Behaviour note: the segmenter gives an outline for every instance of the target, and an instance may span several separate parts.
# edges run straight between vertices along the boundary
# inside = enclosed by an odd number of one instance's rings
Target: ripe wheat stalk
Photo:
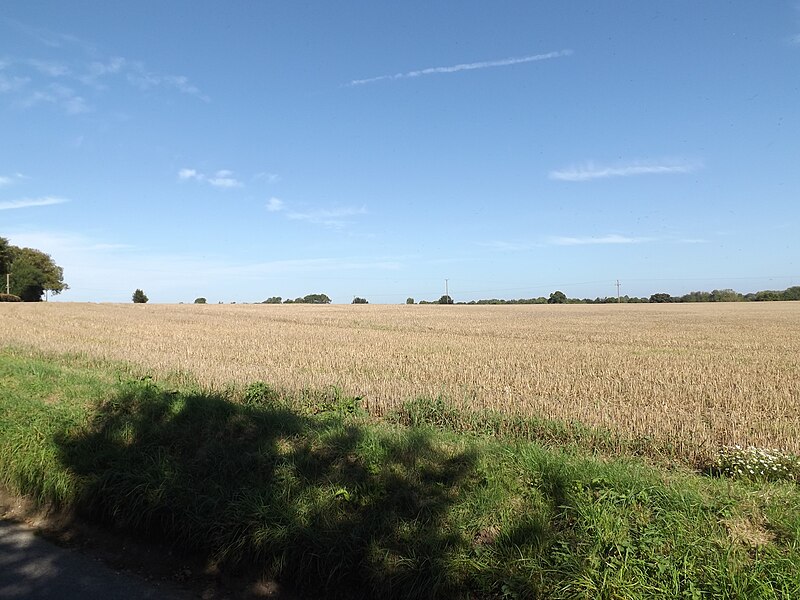
[[[84,354],[91,357],[127,361],[161,373],[189,372],[207,386],[244,385],[258,379],[291,391],[337,385],[344,393],[361,396],[368,410],[380,415],[410,399],[443,397],[460,408],[499,410],[510,414],[576,421],[622,434],[673,441],[689,457],[707,455],[720,446],[738,444],[800,451],[800,302],[714,304],[566,306],[427,306],[170,305],[0,304],[0,345],[28,346],[48,352]]]

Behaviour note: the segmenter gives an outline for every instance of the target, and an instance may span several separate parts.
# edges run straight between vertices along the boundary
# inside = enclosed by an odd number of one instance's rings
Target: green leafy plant
[[[257,381],[248,385],[244,393],[243,400],[246,405],[262,405],[274,403],[280,398],[280,393],[270,385],[262,381]]]

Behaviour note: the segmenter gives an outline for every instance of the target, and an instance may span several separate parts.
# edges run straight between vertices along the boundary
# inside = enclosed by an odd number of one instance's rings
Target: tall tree
[[[673,297],[668,293],[655,293],[650,296],[649,301],[651,303],[669,303],[674,302]]]
[[[6,238],[0,237],[0,275],[4,275],[10,272],[10,270],[12,259],[12,247]]]
[[[0,273],[3,277],[0,283],[0,292],[6,292],[11,290],[7,290],[8,275],[10,271],[12,259],[12,247],[6,238],[0,237]]]
[[[57,295],[70,287],[63,280],[63,269],[57,265],[49,255],[41,251],[30,248],[20,248],[13,246],[9,246],[12,261],[10,270],[11,288],[13,293],[25,301],[40,302],[45,291],[49,291]]]
[[[331,299],[325,294],[310,294],[300,298],[296,299],[294,303],[319,304],[331,304]]]

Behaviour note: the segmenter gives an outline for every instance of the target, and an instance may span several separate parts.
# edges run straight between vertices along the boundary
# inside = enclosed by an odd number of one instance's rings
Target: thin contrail
[[[67,199],[58,197],[46,196],[47,197],[35,198],[26,198],[15,200],[0,202],[0,210],[8,210],[32,207],[53,205],[68,202]]]
[[[542,54],[488,61],[474,62],[442,67],[433,67],[390,75],[384,75],[370,78],[353,80],[349,82],[350,86],[362,85],[385,80],[393,80],[418,77],[427,75],[458,72],[463,71],[507,66],[562,57],[568,56],[572,54],[572,50],[562,50]]]
[[[651,162],[640,162],[611,166],[596,165],[591,162],[581,166],[552,171],[549,174],[550,179],[565,181],[585,181],[603,178],[637,176],[635,175],[690,173],[695,171],[702,165],[680,161],[672,161],[659,163]]]

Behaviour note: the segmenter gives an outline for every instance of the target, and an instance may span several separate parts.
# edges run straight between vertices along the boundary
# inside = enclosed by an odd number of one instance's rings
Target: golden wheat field
[[[0,305],[0,345],[31,347],[48,352],[84,354],[93,357],[131,362],[159,373],[186,371],[208,386],[217,387],[260,380],[291,390],[337,386],[345,393],[362,396],[367,409],[380,414],[412,398],[442,396],[457,406],[575,421],[625,434],[675,440],[701,454],[724,444],[758,445],[800,452],[800,302],[765,303],[519,306],[233,305],[106,305],[58,303]]]

